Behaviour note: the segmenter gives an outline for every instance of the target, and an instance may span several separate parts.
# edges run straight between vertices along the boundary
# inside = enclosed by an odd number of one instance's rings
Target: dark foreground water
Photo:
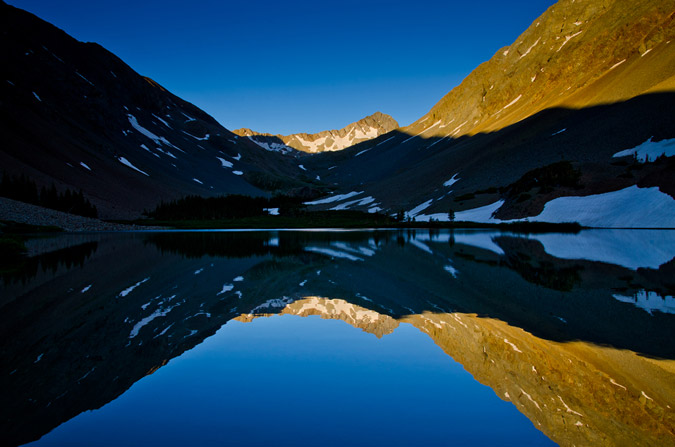
[[[29,241],[33,256],[22,264],[3,270],[0,291],[0,390],[2,397],[0,431],[3,445],[72,446],[283,445],[675,445],[675,232],[593,230],[574,235],[520,235],[479,231],[416,231],[269,231],[66,235]]]

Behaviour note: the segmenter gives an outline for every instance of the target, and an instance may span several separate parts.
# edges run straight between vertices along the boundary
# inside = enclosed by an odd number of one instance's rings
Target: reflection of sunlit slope
[[[429,313],[410,315],[398,319],[337,299],[307,297],[289,302],[277,313],[304,316],[318,315],[326,319],[338,319],[379,337],[393,332],[399,323],[409,323],[426,333],[450,356],[457,361],[480,382],[491,387],[500,398],[510,401],[550,438],[562,445],[675,445],[675,388],[675,361],[647,359],[629,351],[622,351],[581,342],[561,343],[544,340],[498,320],[482,318],[471,314],[449,313]],[[236,319],[245,322],[271,313],[241,315]]]
[[[115,399],[138,380],[200,343],[237,315],[287,313],[337,318],[382,337],[404,320],[428,331],[440,346],[462,363],[499,393],[520,396],[515,385],[503,389],[500,380],[522,367],[531,372],[531,364],[552,384],[556,370],[566,385],[583,382],[571,368],[601,372],[621,385],[597,390],[614,390],[617,395],[563,389],[558,393],[569,407],[590,419],[593,412],[583,400],[583,392],[609,404],[627,388],[637,400],[644,390],[644,406],[673,404],[664,371],[675,357],[673,315],[649,306],[651,312],[616,297],[646,296],[652,300],[673,294],[674,269],[672,239],[645,232],[628,243],[616,232],[584,232],[580,236],[536,235],[527,237],[483,232],[396,232],[302,233],[282,231],[233,234],[116,235],[91,241],[77,240],[71,248],[63,247],[26,281],[0,290],[0,357],[0,386],[5,404],[0,412],[0,430],[9,444],[33,440],[71,417]],[[536,376],[522,376],[517,383],[544,409],[557,396],[534,388]],[[473,360],[481,357],[484,347],[517,363],[499,370]],[[615,247],[644,247],[644,253],[631,257]],[[656,362],[630,353],[667,359]],[[519,357],[536,353],[538,357],[523,362]],[[495,364],[507,361],[492,355]],[[584,249],[582,241],[593,241]],[[603,235],[612,236],[601,244]]]
[[[398,321],[387,315],[355,305],[340,299],[326,299],[318,297],[309,297],[296,301],[291,300],[277,313],[304,316],[318,315],[325,319],[342,320],[354,327],[375,335],[379,338],[394,331],[398,325]],[[247,322],[261,315],[274,315],[265,313],[250,313],[241,315],[235,319],[239,321]],[[269,309],[269,306],[260,309]]]
[[[641,357],[630,351],[622,351],[581,342],[559,343],[538,338],[498,320],[480,318],[473,315],[440,315],[415,316],[405,319],[429,334],[440,347],[461,364],[479,381],[491,387],[501,398],[511,401],[549,437],[562,445],[675,445],[675,413],[672,408],[675,403],[675,362],[671,360],[654,360]]]

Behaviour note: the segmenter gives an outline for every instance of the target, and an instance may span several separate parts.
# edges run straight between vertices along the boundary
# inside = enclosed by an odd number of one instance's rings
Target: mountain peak
[[[288,135],[274,135],[267,133],[259,133],[247,128],[238,129],[233,131],[237,135],[247,137],[265,149],[286,152],[292,149],[305,152],[314,153],[329,151],[338,151],[389,132],[399,127],[398,123],[389,115],[378,111],[338,130],[328,130],[313,134],[299,133]]]

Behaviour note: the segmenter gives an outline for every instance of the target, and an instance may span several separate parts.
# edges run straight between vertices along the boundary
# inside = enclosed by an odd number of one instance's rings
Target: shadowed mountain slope
[[[448,210],[459,211],[492,206],[464,216],[467,220],[533,218],[556,221],[567,220],[593,226],[675,226],[675,189],[672,157],[675,153],[675,25],[675,1],[640,0],[588,1],[560,0],[531,25],[511,46],[501,49],[493,58],[478,67],[416,123],[335,154],[320,154],[305,164],[337,189],[332,198],[312,203],[321,208],[355,209],[393,213],[405,210],[410,218],[447,220]],[[574,181],[538,183],[541,173],[562,167],[573,173]],[[658,202],[658,214],[640,219],[639,203]],[[597,208],[597,204],[614,202],[630,211],[621,216]],[[589,213],[575,213],[574,208],[590,209]],[[561,197],[590,197],[587,201]],[[544,214],[545,205],[557,200]]]
[[[42,185],[81,189],[98,208],[102,217],[132,217],[160,201],[190,194],[209,195],[228,193],[261,195],[276,187],[289,188],[305,186],[304,182],[296,180],[302,173],[290,159],[264,150],[250,141],[234,135],[197,107],[177,97],[152,80],[139,75],[118,58],[97,44],[79,42],[53,26],[24,11],[0,3],[0,22],[2,30],[0,41],[0,130],[4,136],[0,152],[0,166],[9,172],[26,174]]]

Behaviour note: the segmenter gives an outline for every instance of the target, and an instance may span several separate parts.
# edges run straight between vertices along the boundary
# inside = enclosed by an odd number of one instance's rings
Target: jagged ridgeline
[[[257,132],[247,128],[236,129],[232,132],[240,136],[246,137],[266,150],[288,153],[294,149],[298,151],[313,153],[337,151],[350,147],[361,142],[369,140],[397,129],[400,125],[390,116],[379,111],[358,121],[352,123],[338,130],[328,130],[313,134],[299,133],[288,135],[275,135]]]

